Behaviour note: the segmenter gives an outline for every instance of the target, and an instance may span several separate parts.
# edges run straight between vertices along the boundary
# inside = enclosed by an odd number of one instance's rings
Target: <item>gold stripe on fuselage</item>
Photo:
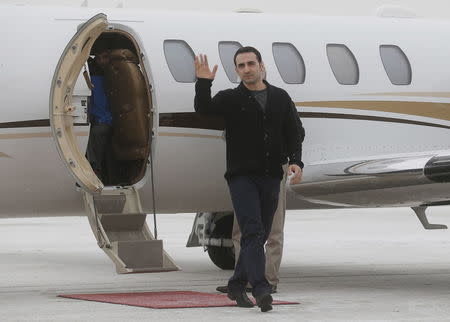
[[[158,136],[175,137],[182,137],[201,138],[208,138],[221,139],[222,137],[223,136],[215,135],[200,134],[188,133],[182,133],[164,132],[160,132],[159,131]]]
[[[312,101],[310,102],[295,102],[296,106],[302,106],[326,108],[348,109],[361,110],[395,113],[413,116],[418,116],[450,121],[450,103],[424,102],[398,101]]]
[[[410,97],[423,97],[444,98],[450,98],[450,92],[389,92],[380,92],[378,93],[369,93],[355,94],[355,96],[391,96]]]

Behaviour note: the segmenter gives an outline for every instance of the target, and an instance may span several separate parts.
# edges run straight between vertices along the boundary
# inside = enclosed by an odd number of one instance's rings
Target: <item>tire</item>
[[[230,247],[208,246],[208,254],[212,262],[218,267],[224,270],[233,270],[234,268],[235,262],[234,247]],[[232,233],[233,221],[234,220],[233,213],[229,215],[223,217],[216,222],[215,223],[215,227],[211,234],[212,238],[231,238]]]
[[[234,268],[235,262],[234,249],[229,247],[208,246],[208,254],[212,262],[218,267],[224,270],[233,270]]]

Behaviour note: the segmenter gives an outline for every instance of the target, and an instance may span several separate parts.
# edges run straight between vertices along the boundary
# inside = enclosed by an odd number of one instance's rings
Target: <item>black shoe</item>
[[[261,295],[256,297],[256,302],[257,306],[261,309],[261,312],[267,312],[273,309],[272,304],[273,300],[272,296],[268,293],[265,293]]]
[[[219,286],[215,289],[218,291],[222,293],[228,293],[228,286],[226,285],[224,286]]]
[[[216,291],[223,293],[228,293],[228,287],[227,285],[225,286],[218,286],[216,289]],[[245,290],[247,293],[251,293],[252,292],[252,288],[250,287],[246,287]],[[276,286],[272,286],[271,287],[271,293],[276,293]],[[272,291],[273,287],[274,287],[275,291]]]
[[[244,291],[229,291],[227,295],[229,299],[236,301],[238,307],[244,307],[249,308],[254,307],[254,306],[253,302],[252,302]]]
[[[277,285],[273,285],[271,284],[269,285],[270,289],[270,294],[278,293],[277,292]]]

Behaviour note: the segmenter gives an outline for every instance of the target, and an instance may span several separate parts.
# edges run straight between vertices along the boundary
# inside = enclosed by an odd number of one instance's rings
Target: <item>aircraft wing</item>
[[[341,207],[375,207],[381,204],[387,204],[393,206],[412,205],[410,204],[422,205],[445,204],[450,202],[450,151],[433,152],[392,157],[385,157],[361,160],[341,161],[329,163],[321,163],[305,166],[305,178],[301,184],[290,186],[288,190],[297,199],[327,205]]]

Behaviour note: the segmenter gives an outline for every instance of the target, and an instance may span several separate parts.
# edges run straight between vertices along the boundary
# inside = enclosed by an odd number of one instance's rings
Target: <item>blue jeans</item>
[[[239,176],[231,178],[228,182],[231,196],[237,220],[242,235],[240,243],[241,249],[234,273],[228,283],[230,291],[243,291],[248,281],[252,285],[253,291],[253,296],[258,296],[262,294],[270,292],[269,284],[265,277],[265,260],[264,245],[271,230],[274,214],[277,208],[280,185],[280,179],[268,176]]]

